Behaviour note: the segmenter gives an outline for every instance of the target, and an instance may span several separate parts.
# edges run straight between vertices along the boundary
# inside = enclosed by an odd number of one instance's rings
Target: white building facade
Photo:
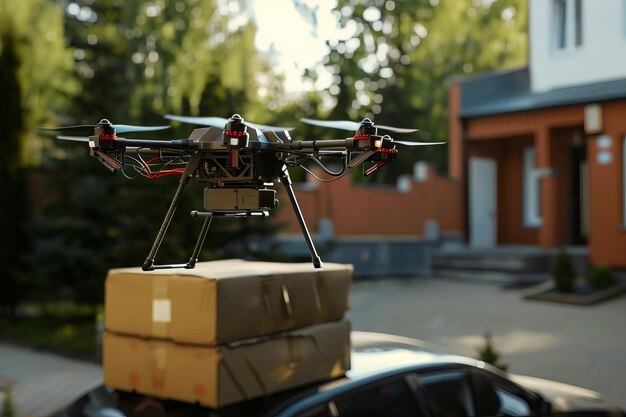
[[[626,74],[626,0],[530,0],[529,31],[530,52],[529,50],[531,86],[533,92],[543,92],[558,88],[589,84],[623,78]]]

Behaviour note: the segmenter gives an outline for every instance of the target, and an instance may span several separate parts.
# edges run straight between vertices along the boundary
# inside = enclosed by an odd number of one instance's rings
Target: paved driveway
[[[547,378],[577,385],[599,391],[611,402],[626,409],[626,296],[594,306],[583,307],[523,300],[521,290],[506,290],[495,284],[473,283],[435,279],[413,278],[355,282],[351,294],[351,309],[348,315],[354,329],[392,333],[422,339],[445,347],[450,351],[474,357],[486,331],[491,331],[494,335],[496,349],[501,353],[501,361],[509,365],[509,370],[515,373]]]
[[[68,359],[63,357],[26,348],[0,343],[0,385],[5,387],[9,384],[16,416],[21,417],[30,416],[34,417],[47,416],[56,411],[86,391],[102,383],[102,374],[101,367],[95,364]],[[0,411],[3,406],[0,401]],[[5,394],[0,393],[0,398]]]

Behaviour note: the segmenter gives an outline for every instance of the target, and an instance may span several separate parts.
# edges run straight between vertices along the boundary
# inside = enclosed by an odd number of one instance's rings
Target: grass
[[[19,309],[25,313],[15,317],[8,317],[0,316],[0,339],[6,340],[40,349],[48,350],[72,356],[76,356],[88,359],[99,359],[99,349],[96,342],[97,333],[95,316],[97,309],[93,307],[80,306],[65,302],[48,303],[45,307],[33,304],[25,304]]]

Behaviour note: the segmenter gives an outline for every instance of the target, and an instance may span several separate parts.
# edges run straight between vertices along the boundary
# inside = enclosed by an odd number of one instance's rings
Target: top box
[[[105,304],[105,327],[112,332],[150,338],[168,339],[177,342],[212,346],[300,328],[314,324],[341,319],[348,307],[348,297],[353,271],[352,265],[325,263],[323,269],[316,269],[309,263],[295,264],[225,260],[197,264],[195,269],[173,269],[145,272],[138,268],[113,269],[109,271],[106,281]]]

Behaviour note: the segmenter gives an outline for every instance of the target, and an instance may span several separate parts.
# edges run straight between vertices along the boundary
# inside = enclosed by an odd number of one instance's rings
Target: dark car
[[[119,417],[123,416],[186,417],[275,416],[332,417],[336,416],[395,417],[550,416],[554,415],[583,416],[626,416],[624,412],[603,402],[599,394],[589,390],[547,380],[504,373],[481,361],[442,352],[414,339],[374,333],[352,332],[352,368],[344,378],[323,382],[214,410],[195,405],[111,390],[103,386],[88,393],[55,417]]]

